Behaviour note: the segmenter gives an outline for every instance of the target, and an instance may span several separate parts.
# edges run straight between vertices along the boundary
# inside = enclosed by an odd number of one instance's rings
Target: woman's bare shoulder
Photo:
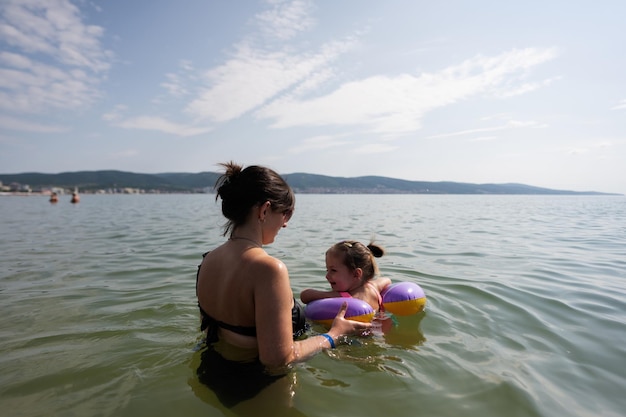
[[[263,253],[256,256],[251,260],[260,278],[267,279],[274,279],[284,277],[288,277],[288,273],[287,268],[283,261],[268,254]]]

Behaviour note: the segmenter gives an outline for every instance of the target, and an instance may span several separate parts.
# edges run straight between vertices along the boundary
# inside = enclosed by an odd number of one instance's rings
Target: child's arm
[[[370,281],[371,283],[375,285],[379,293],[381,292],[390,285],[391,285],[391,280],[388,278],[384,277],[380,277],[378,278]]]
[[[340,297],[340,294],[334,291],[322,291],[308,288],[302,291],[300,295],[300,298],[303,303],[307,304],[313,301],[325,298],[331,298]]]

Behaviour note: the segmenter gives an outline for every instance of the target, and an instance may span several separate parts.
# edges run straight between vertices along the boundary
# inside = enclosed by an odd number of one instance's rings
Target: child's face
[[[341,292],[348,291],[358,286],[358,279],[352,271],[342,262],[342,258],[331,252],[326,254],[326,278],[334,291]]]

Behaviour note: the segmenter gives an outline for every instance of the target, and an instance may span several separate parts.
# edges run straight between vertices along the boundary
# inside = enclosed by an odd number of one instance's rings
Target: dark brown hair
[[[253,207],[270,201],[272,210],[291,214],[295,205],[295,196],[293,190],[280,175],[271,169],[255,165],[248,166],[244,170],[242,165],[237,164],[232,162],[218,164],[226,170],[217,180],[214,188],[216,192],[216,201],[219,196],[222,200],[222,213],[228,220],[224,227],[224,236],[232,232],[237,227],[245,223],[248,215]]]
[[[363,271],[363,281],[369,280],[375,277],[378,273],[378,267],[374,257],[378,258],[383,256],[385,252],[383,248],[371,242],[367,246],[357,241],[349,240],[345,240],[335,244],[328,249],[326,253],[331,253],[339,255],[343,258],[343,264],[353,271],[360,267]]]

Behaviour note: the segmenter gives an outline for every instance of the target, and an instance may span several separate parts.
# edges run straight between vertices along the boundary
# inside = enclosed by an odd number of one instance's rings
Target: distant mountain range
[[[283,176],[296,193],[327,194],[494,194],[541,195],[617,195],[615,194],[590,191],[581,192],[550,189],[521,184],[477,184],[453,182],[439,182],[411,181],[378,176],[367,176],[348,178],[302,173],[284,174]],[[184,193],[212,192],[212,188],[220,174],[215,172],[146,174],[109,170],[91,171],[69,172],[54,174],[36,173],[0,174],[0,182],[6,186],[12,184],[26,185],[35,191],[48,188],[77,189],[81,192],[119,192],[125,189],[135,189],[147,192]]]

